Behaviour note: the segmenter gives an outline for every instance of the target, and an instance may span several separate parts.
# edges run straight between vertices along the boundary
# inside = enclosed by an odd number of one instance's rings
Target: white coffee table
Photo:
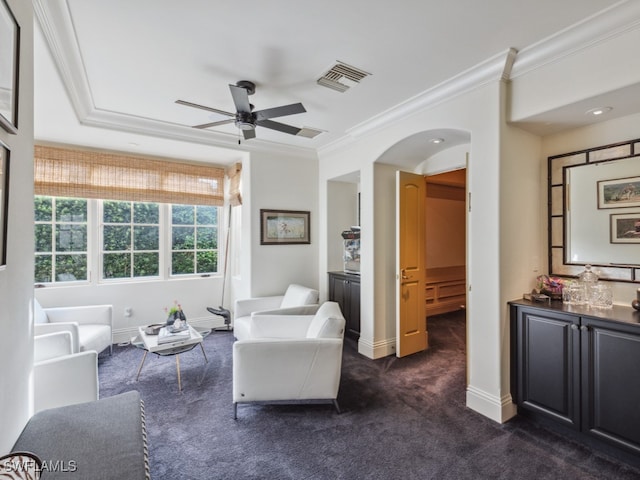
[[[147,355],[150,352],[162,356],[176,355],[176,366],[179,391],[182,391],[181,386],[181,379],[179,355],[193,349],[198,345],[200,345],[205,361],[208,362],[202,343],[204,338],[198,331],[189,325],[189,337],[178,340],[174,342],[158,344],[158,335],[149,335],[145,333],[145,327],[139,327],[139,336],[137,341],[132,341],[133,345],[144,350],[145,352],[137,372],[136,380],[138,380]]]

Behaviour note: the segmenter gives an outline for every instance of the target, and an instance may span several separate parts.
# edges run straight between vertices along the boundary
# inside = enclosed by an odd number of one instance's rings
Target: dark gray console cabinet
[[[522,301],[510,302],[512,355],[511,392],[520,413],[545,416],[592,437],[640,455],[640,377],[638,370],[640,363],[640,314],[629,307],[616,306],[611,310],[598,311],[584,307],[568,307],[557,301],[549,305]]]
[[[346,321],[346,335],[352,338],[358,339],[360,335],[360,276],[343,272],[329,272],[329,300],[337,302],[339,304]]]

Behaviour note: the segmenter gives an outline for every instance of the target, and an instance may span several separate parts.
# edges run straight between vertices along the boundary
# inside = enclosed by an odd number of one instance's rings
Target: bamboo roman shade
[[[227,169],[227,175],[229,179],[228,197],[228,201],[231,206],[238,206],[242,204],[241,187],[241,179],[242,163],[237,163]]]
[[[222,206],[224,202],[224,168],[218,167],[152,159],[116,153],[81,150],[36,145],[34,152],[34,189],[36,194],[56,196],[181,204]]]

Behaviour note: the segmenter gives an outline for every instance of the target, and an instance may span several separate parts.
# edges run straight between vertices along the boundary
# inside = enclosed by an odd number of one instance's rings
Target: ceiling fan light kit
[[[229,85],[236,112],[232,113],[182,100],[176,100],[178,104],[205,110],[231,118],[224,120],[195,125],[194,128],[204,129],[225,124],[234,123],[237,128],[242,131],[245,140],[255,138],[255,128],[259,126],[296,136],[302,129],[271,120],[273,118],[307,112],[302,103],[298,103],[254,111],[254,106],[249,101],[248,96],[255,94],[255,83],[241,79],[234,85]]]

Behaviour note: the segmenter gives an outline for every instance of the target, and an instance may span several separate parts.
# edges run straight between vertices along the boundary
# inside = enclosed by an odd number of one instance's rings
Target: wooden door
[[[425,216],[426,184],[423,176],[399,171],[396,176],[396,219],[397,255],[396,324],[396,356],[401,357],[425,350],[428,344],[426,325],[425,284]]]

